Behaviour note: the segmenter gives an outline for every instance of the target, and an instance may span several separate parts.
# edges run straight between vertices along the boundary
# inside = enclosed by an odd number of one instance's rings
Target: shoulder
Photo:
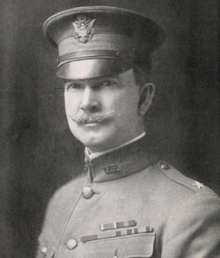
[[[177,187],[183,191],[190,192],[188,193],[194,194],[202,192],[210,193],[212,192],[213,194],[213,191],[202,183],[195,180],[186,176],[176,169],[171,165],[167,162],[160,160],[160,161],[156,163],[153,165],[153,169],[157,174],[158,178],[161,178],[158,180],[166,183],[170,185],[171,189],[174,188],[174,189]]]
[[[161,185],[172,188],[169,193],[171,193],[169,200],[169,214],[164,232],[164,237],[163,242],[164,246],[163,253],[164,257],[194,257],[198,252],[198,248],[202,252],[207,253],[208,256],[215,253],[219,255],[219,249],[220,239],[219,235],[220,229],[220,198],[211,189],[200,183],[190,178],[185,176],[166,162],[161,161],[154,165],[154,171],[158,176]],[[187,249],[182,247],[187,245]]]
[[[184,220],[187,216],[188,219],[193,218],[198,222],[200,217],[202,219],[213,217],[217,217],[220,222],[220,199],[218,195],[213,191],[209,188],[203,184],[184,175],[177,170],[168,163],[163,161],[159,161],[156,165],[157,169],[163,178],[165,177],[168,182],[173,190],[174,199],[179,196],[180,196],[178,204],[175,211],[173,209],[173,213],[170,217],[173,222],[177,219],[181,218],[181,213]]]
[[[84,184],[85,179],[85,175],[83,174],[73,179],[69,182],[63,186],[58,189],[54,194],[50,200],[48,204],[45,216],[43,228],[45,232],[47,228],[54,227],[55,224],[59,229],[59,226],[63,226],[63,224],[66,220],[68,215],[71,211],[71,209],[81,194],[82,185]]]
[[[50,200],[47,210],[47,216],[48,214],[49,213],[56,214],[58,211],[60,215],[60,211],[64,210],[69,207],[72,206],[81,192],[82,187],[84,184],[86,178],[85,174],[81,174],[76,178],[73,179],[58,189],[54,194]]]
[[[43,257],[45,251],[51,258],[59,242],[61,232],[63,232],[63,228],[65,224],[68,219],[71,210],[77,202],[81,192],[81,188],[84,183],[85,179],[85,174],[82,174],[75,178],[57,190],[51,198],[47,208],[42,229],[41,233],[38,238],[39,242],[38,252],[37,257]]]
[[[151,194],[155,195],[155,199],[161,199],[164,205],[169,207],[169,217],[171,217],[171,212],[174,217],[177,212],[181,211],[186,214],[184,211],[188,210],[189,214],[193,214],[202,213],[202,217],[206,214],[211,213],[217,211],[217,209],[220,214],[220,199],[218,195],[208,187],[201,183],[184,175],[168,163],[163,161],[159,161],[152,166],[151,173],[151,177],[154,178],[150,183],[150,187],[152,188]]]

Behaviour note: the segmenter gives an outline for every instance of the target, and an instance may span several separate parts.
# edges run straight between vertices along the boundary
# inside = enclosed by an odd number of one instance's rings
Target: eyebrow
[[[108,81],[112,80],[113,81],[118,81],[119,83],[119,80],[117,76],[115,75],[111,76],[99,77],[88,79],[77,79],[79,80],[75,79],[77,80],[67,79],[62,79],[62,81],[64,84],[69,83],[81,83],[91,80],[93,84],[94,83],[97,83],[106,81],[110,80]]]

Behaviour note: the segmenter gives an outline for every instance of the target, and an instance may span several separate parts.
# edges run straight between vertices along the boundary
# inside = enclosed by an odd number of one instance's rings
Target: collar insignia
[[[72,23],[74,28],[74,36],[79,42],[84,43],[88,42],[92,37],[95,31],[95,30],[93,27],[93,25],[96,20],[97,19],[90,20],[92,19],[88,19],[83,15],[79,15],[76,20],[76,21]]]
[[[110,165],[109,165],[105,167],[104,168],[105,173],[107,174],[111,174],[119,172],[121,170],[118,168],[119,167],[113,164],[112,164]]]

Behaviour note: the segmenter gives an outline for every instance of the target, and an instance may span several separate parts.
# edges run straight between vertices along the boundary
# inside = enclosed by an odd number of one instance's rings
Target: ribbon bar
[[[135,220],[129,220],[131,221],[117,222],[105,224],[101,224],[100,226],[100,230],[103,231],[113,229],[114,229],[129,227],[137,226],[135,225],[137,224]]]
[[[127,229],[126,229],[118,231],[114,231],[106,232],[99,234],[94,235],[84,236],[80,238],[80,241],[84,243],[91,241],[104,239],[108,238],[112,238],[117,237],[131,235],[143,233],[151,233],[153,232],[153,228],[149,226],[145,227],[139,228]]]

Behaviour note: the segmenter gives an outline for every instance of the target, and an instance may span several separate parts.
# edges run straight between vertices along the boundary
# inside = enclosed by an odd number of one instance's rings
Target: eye
[[[117,84],[113,81],[108,80],[101,83],[102,88],[103,87],[108,87],[116,85]]]
[[[67,83],[65,84],[65,88],[67,91],[70,90],[82,89],[82,85],[78,83],[76,83],[70,82],[72,83]]]

